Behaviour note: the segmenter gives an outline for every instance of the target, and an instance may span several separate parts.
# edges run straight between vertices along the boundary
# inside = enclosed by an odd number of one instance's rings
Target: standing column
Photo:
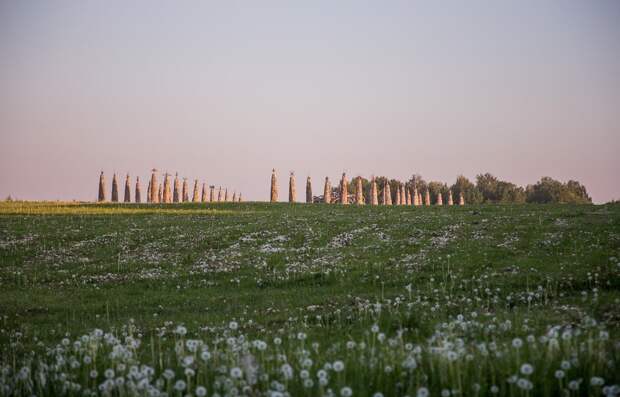
[[[348,205],[348,183],[346,177],[346,173],[343,173],[342,176],[340,184],[340,198],[341,204],[346,205]]]
[[[296,202],[296,183],[295,179],[294,172],[290,172],[289,185],[289,203],[293,203]]]
[[[275,169],[272,169],[271,183],[270,194],[270,202],[274,203],[278,201],[278,196],[277,179]]]
[[[98,202],[102,202],[106,201],[106,194],[105,196],[106,185],[104,173],[105,172],[101,171],[99,181],[98,198]]]
[[[178,171],[175,175],[173,191],[173,201],[174,203],[178,203],[181,199],[180,194],[180,189],[178,175]]]
[[[170,175],[166,172],[164,176],[163,201],[163,203],[170,203],[172,202],[172,198],[170,180]]]
[[[157,202],[158,196],[158,189],[157,178],[155,173],[157,169],[152,169],[151,181],[150,186],[150,202],[155,203]]]
[[[201,197],[201,202],[208,202],[208,196],[206,188],[206,183],[203,182],[202,186]]]
[[[209,199],[210,202],[214,202],[216,201],[215,192],[215,187],[214,185],[210,185],[209,188],[210,191],[209,196],[210,196]]]
[[[448,202],[448,206],[452,206],[453,204],[453,199],[452,192],[453,191],[449,190]]]
[[[389,180],[386,179],[385,186],[384,185],[385,198],[384,205],[386,205],[391,206],[392,204],[391,187],[390,186]]]
[[[130,175],[128,174],[127,173],[126,178],[124,193],[124,202],[127,203],[131,202],[130,187]]]
[[[378,205],[378,196],[376,180],[374,176],[372,177],[371,186],[371,205],[375,206]]]
[[[116,175],[114,172],[113,177],[112,186],[111,201],[114,202],[118,202],[118,184]]]
[[[135,194],[135,202],[137,203],[141,203],[141,192],[140,181],[139,176],[136,177]]]
[[[312,189],[311,180],[310,176],[307,177],[306,190],[306,203],[311,203],[313,202],[313,198]]]
[[[436,205],[441,206],[443,205],[443,199],[441,191],[437,193]]]
[[[331,185],[328,177],[325,178],[324,193],[324,203],[329,204],[331,203]]]
[[[363,187],[362,180],[361,176],[358,176],[356,182],[356,204],[359,205],[363,205],[365,204],[364,200],[363,191]]]
[[[459,194],[459,205],[461,206],[465,205],[465,202],[464,197],[462,191]]]
[[[189,200],[189,194],[188,187],[187,178],[184,177],[183,179],[182,190],[182,201],[184,202],[188,202]]]
[[[198,185],[198,181],[199,180],[195,179],[193,191],[192,201],[195,202],[199,202],[200,197],[199,194]]]

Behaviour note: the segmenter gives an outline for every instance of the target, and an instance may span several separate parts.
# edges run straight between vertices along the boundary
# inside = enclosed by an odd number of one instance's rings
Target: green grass
[[[156,389],[173,395],[193,392],[197,383],[207,385],[208,395],[254,394],[283,388],[292,395],[340,394],[343,387],[351,387],[354,396],[422,394],[427,387],[433,395],[494,395],[517,395],[600,394],[604,385],[591,385],[592,377],[602,377],[607,389],[620,380],[620,206],[507,205],[428,208],[246,203],[156,205],[0,202],[0,364],[4,369],[0,379],[0,395],[29,395],[84,394],[85,390],[116,395],[132,395],[131,378],[115,367],[120,363],[149,365],[155,374],[145,375]],[[132,356],[119,359],[102,356],[99,362],[72,368],[67,365],[43,370],[55,357],[44,352],[66,338],[71,342],[99,328],[117,337]],[[196,374],[185,375],[181,359],[189,353],[174,344],[191,338],[198,338],[213,352],[211,362],[188,365]],[[322,386],[315,373],[327,363],[341,360],[346,365],[342,373],[327,369],[328,383]],[[109,367],[127,383],[120,387],[105,386],[103,371]],[[87,351],[66,349],[59,353],[67,363],[71,357],[82,360]],[[553,377],[563,360],[572,363],[563,380]],[[304,358],[314,361],[308,368],[313,385],[304,388]],[[113,346],[94,336],[99,354],[107,355]],[[188,388],[181,393],[172,388],[177,379],[184,379]],[[265,352],[246,342],[260,339],[268,344]],[[519,373],[523,362],[534,365],[533,375]],[[139,347],[128,347],[123,335],[142,341]],[[288,380],[280,367],[289,362],[294,376]],[[161,377],[167,367],[176,373],[172,381]],[[244,372],[239,380],[228,372],[237,366]],[[188,329],[187,336],[173,333],[180,324]],[[522,338],[524,348],[512,347],[513,338]],[[35,378],[42,370],[49,378],[44,384]],[[29,367],[29,378],[20,378],[20,368]],[[417,368],[408,368],[402,363],[412,357]],[[513,375],[532,384],[512,382]],[[99,370],[94,380],[88,377],[93,368]],[[227,327],[232,320],[240,326],[237,330]],[[283,339],[283,345],[273,344],[274,336]],[[297,340],[300,331],[308,338]]]

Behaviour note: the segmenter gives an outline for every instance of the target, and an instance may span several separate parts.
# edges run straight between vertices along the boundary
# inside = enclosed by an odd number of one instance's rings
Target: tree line
[[[522,187],[510,182],[501,180],[489,173],[476,175],[475,182],[460,174],[452,185],[437,181],[426,181],[421,175],[415,174],[406,182],[406,186],[413,191],[414,186],[419,192],[430,191],[431,204],[436,204],[441,193],[443,203],[446,203],[451,189],[453,197],[457,198],[462,192],[466,204],[504,203],[562,203],[583,204],[592,203],[592,199],[588,194],[585,186],[574,180],[563,183],[550,177],[544,177],[534,184]],[[377,184],[381,190],[387,181],[390,185],[391,194],[394,202],[397,189],[401,181],[383,176],[376,177]],[[370,196],[370,180],[362,178],[364,195],[367,200]],[[334,194],[338,194],[334,187]],[[350,181],[352,186],[355,180]]]

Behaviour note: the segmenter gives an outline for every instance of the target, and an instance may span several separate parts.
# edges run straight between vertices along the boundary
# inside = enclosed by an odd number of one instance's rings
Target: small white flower
[[[352,389],[350,387],[346,386],[342,388],[341,387],[340,394],[343,397],[349,397],[353,395]]]
[[[555,378],[557,379],[561,379],[565,377],[565,372],[562,370],[556,370],[554,374]]]
[[[237,330],[238,328],[238,323],[234,321],[230,321],[228,325],[229,329],[233,330]]]
[[[182,380],[177,380],[177,381],[174,386],[174,389],[180,392],[182,392],[186,387],[186,382]]]
[[[522,347],[523,343],[522,339],[518,338],[514,338],[512,342],[512,345],[513,347],[518,349],[518,348]]]
[[[203,386],[200,386],[196,387],[195,393],[197,397],[205,397],[207,393],[207,389]]]
[[[429,395],[429,391],[426,387],[422,387],[417,390],[417,397],[428,397]]]
[[[532,365],[527,363],[526,363],[521,366],[520,370],[523,375],[530,375],[533,373],[534,369]]]
[[[230,369],[230,376],[234,379],[239,379],[242,377],[243,373],[243,371],[238,367],[234,367]]]
[[[334,371],[339,372],[340,372],[345,369],[343,368],[345,367],[343,362],[339,360],[338,360],[333,363],[333,367]]]

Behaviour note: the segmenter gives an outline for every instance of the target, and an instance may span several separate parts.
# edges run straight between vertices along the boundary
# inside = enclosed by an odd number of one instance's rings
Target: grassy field
[[[7,395],[284,396],[352,396],[596,395],[620,393],[620,206],[554,205],[475,206],[430,208],[244,203],[162,205],[34,203],[0,203],[0,395]]]

